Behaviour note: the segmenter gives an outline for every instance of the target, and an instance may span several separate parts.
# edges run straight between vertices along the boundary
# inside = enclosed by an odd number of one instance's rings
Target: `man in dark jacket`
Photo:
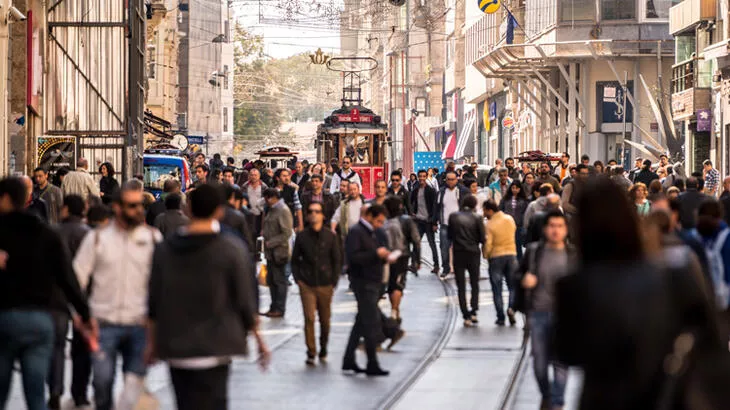
[[[249,250],[253,252],[255,248],[255,239],[252,233],[245,215],[240,211],[238,206],[242,200],[243,194],[241,189],[227,184],[223,186],[223,191],[227,202],[226,203],[224,215],[220,221],[224,228],[229,230],[245,242]]]
[[[461,199],[469,195],[469,190],[461,184],[458,184],[458,178],[456,173],[452,171],[446,171],[444,180],[445,185],[441,188],[436,202],[434,205],[433,217],[435,222],[440,223],[440,243],[443,273],[442,271],[441,278],[445,278],[452,272],[451,267],[450,250],[451,242],[448,236],[448,223],[450,215],[459,211]]]
[[[169,179],[164,182],[163,187],[163,192],[158,200],[148,207],[145,219],[146,223],[151,226],[154,226],[155,220],[157,216],[165,212],[166,210],[164,201],[167,195],[174,193],[181,193],[181,185],[179,181],[171,179]]]
[[[25,209],[27,213],[34,215],[46,223],[49,223],[48,205],[45,201],[34,193],[33,181],[29,177],[25,176],[22,179],[26,187],[27,196],[27,200],[25,205]]]
[[[76,279],[68,252],[59,234],[36,217],[24,212],[28,196],[27,188],[22,178],[9,177],[0,181],[0,341],[0,354],[8,360],[0,360],[0,375],[10,375],[15,361],[23,363],[21,369],[27,408],[35,409],[46,408],[45,397],[45,383],[51,361],[54,341],[54,320],[49,312],[53,307],[55,291],[60,288],[64,297],[74,308],[86,324],[87,330],[95,336],[98,328],[90,317],[88,305]],[[7,392],[11,381],[10,377],[3,377],[0,391]],[[0,407],[5,407],[7,395],[0,399]]]
[[[424,170],[418,170],[418,183],[410,195],[412,214],[419,230],[420,240],[425,233],[432,253],[433,267],[432,273],[439,273],[439,258],[435,240],[435,233],[437,225],[434,219],[434,211],[436,199],[438,193],[432,186],[427,183],[428,173]]]
[[[648,160],[644,160],[642,168],[638,173],[635,178],[634,183],[640,182],[645,184],[648,188],[652,181],[659,179],[659,175],[651,170],[651,165],[652,165],[651,161],[647,159]]]
[[[480,245],[485,243],[486,237],[484,225],[481,218],[475,215],[474,211],[478,201],[474,196],[470,195],[463,198],[461,202],[461,211],[453,214],[449,217],[448,232],[449,238],[453,245],[453,259],[455,278],[457,284],[459,303],[463,318],[465,327],[469,327],[478,322],[477,313],[479,306],[479,287],[481,252]],[[471,310],[467,309],[466,298],[466,286],[465,273],[468,269],[471,288]]]
[[[182,202],[182,195],[178,193],[171,193],[166,196],[164,203],[166,208],[165,212],[157,216],[154,222],[154,226],[159,230],[165,238],[171,237],[180,227],[187,225],[189,219],[183,212],[181,208]]]
[[[409,197],[410,195],[407,189],[402,185],[403,181],[402,182],[403,176],[398,172],[396,171],[391,174],[391,184],[386,193],[389,195],[395,196],[401,199],[406,213],[410,215],[411,211],[411,205]]]
[[[328,353],[327,348],[329,337],[332,297],[339,277],[342,270],[342,257],[339,238],[330,230],[325,228],[324,221],[325,217],[323,204],[319,202],[312,202],[306,207],[308,224],[304,231],[297,235],[292,255],[292,273],[299,287],[305,322],[305,339],[307,347],[307,365],[313,365],[316,353],[315,332],[314,327],[315,313],[319,315],[320,331],[320,344],[319,357],[320,361],[325,361]]]
[[[370,376],[387,376],[389,372],[381,369],[378,362],[376,350],[382,331],[382,315],[377,304],[382,293],[383,277],[383,267],[390,254],[387,248],[381,245],[376,232],[385,223],[387,211],[380,205],[371,205],[367,209],[363,218],[350,229],[346,241],[346,252],[351,286],[357,300],[358,312],[348,342],[344,356],[342,370],[347,372],[364,373]],[[362,336],[365,338],[365,348],[368,359],[367,368],[364,370],[357,365],[355,358],[355,352]]]
[[[251,254],[242,241],[232,235],[221,234],[218,221],[224,212],[225,198],[219,186],[202,185],[189,196],[192,221],[187,227],[159,245],[154,252],[150,277],[148,305],[148,333],[146,355],[147,362],[159,358],[168,362],[178,410],[194,410],[212,408],[226,408],[228,380],[232,356],[247,354],[247,332],[252,332],[257,340],[259,357],[264,366],[268,363],[270,353],[257,330],[256,306],[252,278]]]
[[[51,410],[60,409],[60,399],[64,391],[65,346],[70,316],[65,298],[57,291],[58,308],[52,311],[54,319],[55,333],[54,352],[48,379],[48,388],[50,395],[48,406]],[[82,197],[78,195],[69,195],[64,198],[60,216],[62,220],[58,226],[58,231],[69,252],[71,258],[75,257],[83,239],[91,229],[83,221],[86,204]],[[91,369],[91,362],[86,341],[78,330],[74,328],[71,352],[73,367],[71,393],[76,407],[90,405],[87,396],[87,392]]]
[[[697,211],[702,202],[703,202],[709,198],[699,191],[699,183],[697,177],[691,177],[687,179],[686,185],[687,189],[686,192],[680,194],[678,198],[680,205],[680,222],[683,232],[692,231],[696,228],[697,220]]]
[[[336,200],[335,197],[324,189],[324,182],[322,176],[314,173],[310,178],[312,189],[302,193],[301,198],[302,209],[306,211],[311,203],[318,202],[322,204],[326,226],[330,226],[332,217],[339,205],[339,201]],[[309,218],[304,218],[304,224],[306,228],[310,223]]]

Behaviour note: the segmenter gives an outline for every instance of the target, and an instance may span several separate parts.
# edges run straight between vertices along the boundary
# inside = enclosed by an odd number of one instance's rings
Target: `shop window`
[[[576,21],[595,21],[596,17],[595,6],[595,1],[573,0],[560,0],[561,14],[561,21],[565,22]]]
[[[601,16],[603,20],[631,20],[636,18],[636,4],[635,0],[601,0]]]

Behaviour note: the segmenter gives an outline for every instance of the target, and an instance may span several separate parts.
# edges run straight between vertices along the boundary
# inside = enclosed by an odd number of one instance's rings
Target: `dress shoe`
[[[343,364],[342,369],[343,372],[352,372],[356,374],[363,373],[367,372],[356,364]]]
[[[54,395],[53,395],[49,398],[47,406],[50,410],[59,410],[60,408],[60,396]]]
[[[307,366],[315,366],[315,360],[314,356],[308,356],[305,362]]]
[[[326,361],[328,356],[328,353],[327,348],[324,347],[320,349],[319,356],[319,360],[322,361]]]
[[[282,318],[284,317],[284,313],[276,311],[269,311],[264,315],[270,318]]]
[[[384,370],[378,367],[378,368],[367,369],[365,373],[366,373],[367,376],[376,376],[374,377],[381,376],[387,376],[391,373],[390,372],[386,370]]]
[[[511,308],[509,308],[507,312],[508,317],[510,325],[513,326],[517,325],[516,324],[516,319],[514,310]]]
[[[473,325],[472,321],[469,319],[464,319],[464,327],[472,327]]]
[[[494,323],[498,326],[505,326],[505,321],[503,320],[499,320],[499,319]]]
[[[472,324],[476,324],[480,323],[478,321],[477,313],[472,311],[470,319],[472,323]]]

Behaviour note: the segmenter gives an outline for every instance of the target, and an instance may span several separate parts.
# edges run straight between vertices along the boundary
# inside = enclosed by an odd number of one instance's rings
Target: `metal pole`
[[[624,80],[622,86],[622,144],[626,137],[626,124],[627,114],[626,110],[627,106],[626,103],[627,97],[627,93],[626,95],[627,90],[628,72],[624,70]],[[621,162],[623,165],[623,157]]]

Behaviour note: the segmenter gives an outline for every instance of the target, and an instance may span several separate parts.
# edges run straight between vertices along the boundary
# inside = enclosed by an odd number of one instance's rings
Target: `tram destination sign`
[[[361,114],[358,109],[352,109],[349,114],[336,114],[337,119],[339,122],[362,123],[372,123],[374,116],[369,114]]]

